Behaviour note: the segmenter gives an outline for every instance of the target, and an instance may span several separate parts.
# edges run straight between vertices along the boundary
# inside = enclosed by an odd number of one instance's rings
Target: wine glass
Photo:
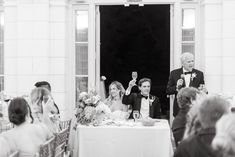
[[[136,71],[133,71],[132,74],[132,79],[135,80],[137,79],[138,75]]]
[[[140,118],[140,114],[138,110],[134,110],[133,112],[133,116],[135,123],[136,121],[136,120]]]

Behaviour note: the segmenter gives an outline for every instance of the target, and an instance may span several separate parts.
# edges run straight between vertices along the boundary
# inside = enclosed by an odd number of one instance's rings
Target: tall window
[[[76,12],[76,16],[75,41],[76,46],[75,51],[75,66],[76,64],[75,71],[76,91],[76,102],[78,101],[78,97],[79,93],[83,91],[87,91],[88,87],[88,11],[83,11],[77,10]]]
[[[4,36],[4,16],[2,11],[0,11],[0,91],[4,90],[4,40],[3,42]]]
[[[182,53],[186,52],[195,53],[195,9],[193,8],[183,8],[182,11]]]

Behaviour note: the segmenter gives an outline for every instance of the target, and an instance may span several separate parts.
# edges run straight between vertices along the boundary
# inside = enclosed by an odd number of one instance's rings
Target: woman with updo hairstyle
[[[222,157],[234,157],[235,155],[235,114],[231,113],[226,115],[225,115],[217,122],[216,127],[216,134],[212,142],[212,146],[218,153]]]
[[[17,98],[13,99],[10,103],[9,108],[8,106],[8,111],[9,121],[15,125],[17,126],[21,124],[26,121],[26,118],[29,113],[28,104],[27,106],[27,101],[24,99],[20,98]]]
[[[29,107],[27,102],[24,98],[18,97],[19,98],[14,98],[10,103],[8,109],[8,111],[9,121],[14,124],[14,128],[6,132],[0,134],[0,139],[4,139],[5,140],[0,140],[0,146],[5,145],[7,145],[11,148],[2,150],[0,154],[8,154],[10,153],[5,151],[14,151],[16,150],[19,151],[19,157],[34,156],[39,150],[39,146],[44,143],[52,136],[52,134],[46,126],[46,125],[41,123],[35,124],[31,124],[29,120],[28,122],[29,114]]]

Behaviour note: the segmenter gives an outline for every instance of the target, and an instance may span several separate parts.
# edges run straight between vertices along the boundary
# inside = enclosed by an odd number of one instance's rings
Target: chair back
[[[69,148],[69,138],[71,126],[72,119],[64,121],[60,121],[59,125],[61,130],[68,128],[67,139],[66,138],[65,152],[67,152]]]
[[[44,144],[40,145],[39,152],[39,157],[54,157],[55,151],[55,137],[52,137],[52,138],[45,142]]]
[[[70,119],[65,121],[60,121],[59,124],[61,130],[68,128],[69,128],[70,131],[71,123],[72,119]]]
[[[15,151],[8,156],[10,157],[18,157],[19,155],[19,151]]]
[[[69,128],[67,128],[60,131],[60,132],[55,134],[55,157],[62,156],[64,154],[65,150],[66,143],[67,139],[68,131],[69,133]]]

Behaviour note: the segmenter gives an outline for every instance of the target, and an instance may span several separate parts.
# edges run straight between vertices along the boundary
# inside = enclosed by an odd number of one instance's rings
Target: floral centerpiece
[[[92,90],[87,93],[88,92],[81,92],[78,99],[79,99],[79,103],[76,110],[77,124],[87,125],[92,124],[96,124],[103,120],[104,118],[108,117],[111,112],[108,106],[102,102],[100,97],[96,92],[95,90]]]

